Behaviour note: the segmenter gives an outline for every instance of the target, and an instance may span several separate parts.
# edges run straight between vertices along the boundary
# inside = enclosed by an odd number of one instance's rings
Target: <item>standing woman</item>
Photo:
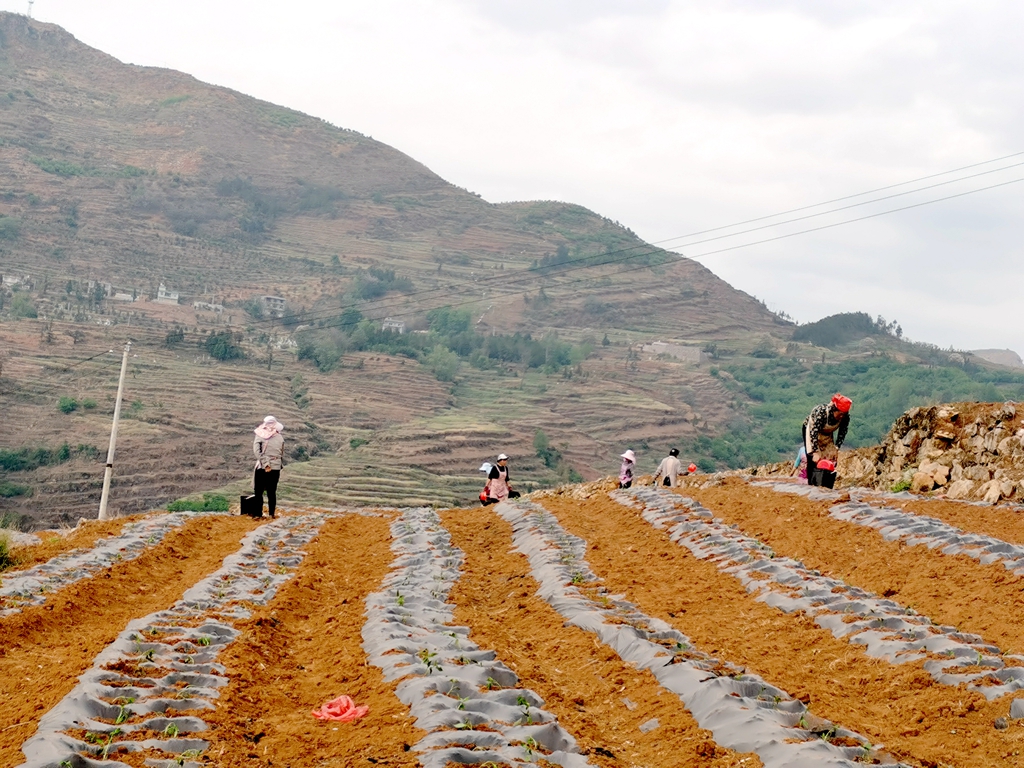
[[[815,407],[803,424],[804,447],[807,455],[807,475],[810,482],[818,461],[825,459],[835,462],[838,457],[838,452],[846,437],[850,421],[851,400],[837,392],[829,402]]]
[[[266,492],[269,516],[274,519],[276,511],[276,492],[283,463],[283,448],[284,442],[282,434],[284,426],[272,416],[267,416],[262,423],[254,430],[255,436],[253,447],[256,463],[254,474],[254,491],[262,506],[263,493]]]
[[[636,459],[634,452],[629,449],[620,455],[623,460],[620,467],[619,480],[619,488],[629,488],[633,482]]]

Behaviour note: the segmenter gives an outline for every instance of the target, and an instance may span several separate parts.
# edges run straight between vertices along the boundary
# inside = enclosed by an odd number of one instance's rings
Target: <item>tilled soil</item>
[[[241,538],[258,524],[248,518],[215,516],[191,520],[185,527],[169,532],[163,541],[132,560],[113,566],[54,593],[44,605],[25,608],[22,612],[0,619],[0,768],[10,768],[22,762],[21,744],[34,733],[39,718],[59,702],[76,685],[78,676],[91,666],[97,654],[110,644],[131,620],[165,608],[177,601],[187,588],[219,568],[224,558],[239,548]]]
[[[908,606],[938,623],[954,626],[963,631],[979,634],[1005,652],[1024,654],[1024,582],[999,563],[984,565],[965,555],[950,556],[924,546],[909,546],[902,542],[886,542],[876,529],[830,518],[828,501],[814,501],[747,485],[741,481],[728,481],[724,485],[701,490],[687,489],[683,495],[694,498],[727,523],[738,525],[746,534],[758,537],[781,555],[793,557],[808,566]],[[976,507],[979,517],[988,510]]]
[[[359,765],[418,766],[415,753],[408,750],[426,734],[414,727],[407,708],[396,698],[394,685],[384,681],[380,670],[367,664],[361,637],[367,595],[378,590],[394,559],[390,550],[390,518],[350,514],[327,521],[311,545],[294,578],[285,584],[269,605],[256,609],[252,617],[239,626],[243,633],[217,659],[227,666],[230,683],[221,693],[216,711],[202,716],[212,729],[204,736],[212,742],[207,754],[216,766],[354,766]],[[321,704],[342,695],[349,695],[360,705],[370,705],[366,717],[349,723],[321,722],[311,715]]]
[[[901,509],[906,512],[935,518],[970,533],[992,536],[1014,544],[1024,544],[1024,514],[1006,507],[976,505],[939,499],[921,500],[900,500],[886,499],[884,503],[888,506]]]
[[[858,732],[908,764],[928,766],[966,766],[1024,765],[1024,758],[1013,753],[1024,750],[1024,727],[995,730],[994,719],[1008,715],[1008,697],[989,704],[980,694],[935,683],[917,662],[896,666],[867,656],[861,647],[835,638],[803,614],[786,614],[751,598],[736,578],[720,572],[712,563],[699,560],[642,519],[637,512],[599,494],[584,502],[554,495],[540,499],[568,531],[587,540],[587,560],[610,591],[623,594],[646,613],[663,619],[691,638],[697,648],[740,666],[806,701],[814,714]],[[778,505],[797,506],[793,497],[768,498],[746,485],[709,491],[730,492],[758,510]],[[805,509],[802,517],[793,517],[794,528],[819,537],[819,544],[831,544],[832,531],[815,530],[820,518]],[[720,515],[710,497],[700,500]],[[740,524],[747,534],[756,534],[757,529]]]
[[[38,534],[42,540],[40,544],[23,546],[12,548],[11,555],[15,564],[4,573],[34,567],[70,550],[92,548],[100,538],[117,536],[128,523],[142,519],[142,514],[103,521],[87,521],[65,535],[61,535],[55,532],[48,533],[44,531]]]
[[[456,605],[455,622],[471,628],[470,638],[482,648],[495,651],[499,659],[520,676],[520,685],[531,689],[545,700],[544,708],[556,716],[561,726],[576,738],[581,752],[596,766],[705,766],[717,768],[762,766],[756,755],[740,754],[715,744],[709,732],[700,728],[675,695],[662,689],[649,671],[639,671],[622,661],[614,651],[602,645],[595,636],[565,624],[556,611],[536,595],[539,584],[532,578],[526,557],[512,550],[512,527],[487,509],[453,510],[441,516],[455,543],[465,554],[461,578],[453,587],[450,598]],[[655,717],[660,726],[645,735],[638,726]]]

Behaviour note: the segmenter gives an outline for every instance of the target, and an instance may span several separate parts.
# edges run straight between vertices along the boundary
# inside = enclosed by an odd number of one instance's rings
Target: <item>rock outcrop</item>
[[[1003,403],[961,403],[911,409],[898,418],[879,446],[841,452],[838,469],[841,485],[868,487],[880,490],[908,490],[915,493],[930,493],[948,498],[996,503],[1006,499],[1024,502],[1024,429],[1022,425],[1024,409],[1011,402]],[[790,474],[791,464],[785,463],[759,468],[756,474]]]

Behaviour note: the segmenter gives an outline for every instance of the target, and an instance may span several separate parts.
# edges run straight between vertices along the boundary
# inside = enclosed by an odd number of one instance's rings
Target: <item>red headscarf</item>
[[[831,402],[837,410],[844,414],[849,412],[852,405],[852,401],[850,398],[846,397],[839,393],[836,393],[832,398]]]

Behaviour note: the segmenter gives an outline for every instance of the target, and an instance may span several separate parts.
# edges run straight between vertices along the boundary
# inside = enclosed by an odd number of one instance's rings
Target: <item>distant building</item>
[[[282,317],[285,311],[286,301],[283,297],[264,295],[262,299],[265,314],[274,317]]]
[[[222,313],[224,309],[223,305],[198,301],[194,301],[192,305],[194,309],[204,311],[214,312],[218,314]]]
[[[657,341],[643,346],[643,351],[657,355],[664,354],[687,362],[698,363],[704,362],[707,358],[706,354],[698,347],[674,344]]]
[[[403,335],[406,328],[406,323],[403,321],[396,320],[392,318],[385,318],[382,324],[382,331],[393,331]]]
[[[158,293],[155,302],[158,303],[176,305],[179,303],[179,293],[175,291],[170,291],[162,282],[159,286]]]
[[[130,302],[134,302],[136,299],[131,293],[115,292],[111,298],[111,299],[115,301]]]

